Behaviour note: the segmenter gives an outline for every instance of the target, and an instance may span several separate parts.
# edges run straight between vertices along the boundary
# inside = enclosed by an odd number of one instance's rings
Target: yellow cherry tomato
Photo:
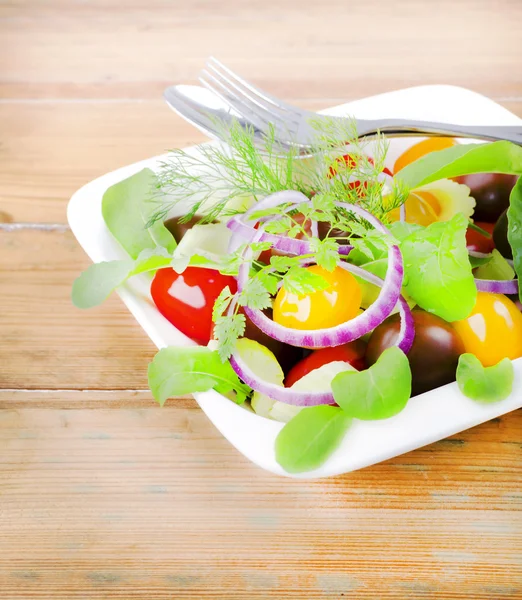
[[[445,149],[456,145],[456,141],[452,138],[444,137],[432,137],[417,143],[404,152],[396,161],[394,167],[394,173],[397,173],[405,167],[416,160],[429,153]]]
[[[484,366],[491,366],[496,364],[505,357],[515,359],[522,356],[522,315],[514,303],[504,295],[482,292],[478,292],[476,304],[472,312],[466,319],[452,323],[464,343],[465,351],[476,355]]]
[[[411,192],[404,204],[406,212],[406,221],[410,223],[415,223],[423,226],[427,226],[436,221],[438,221],[442,212],[442,207],[437,196],[432,193],[424,191]],[[389,213],[390,221],[398,221],[400,218],[400,209],[395,209]]]
[[[307,266],[307,270],[324,278],[330,284],[327,289],[304,295],[298,295],[288,291],[282,286],[276,297],[273,308],[273,320],[277,323],[286,327],[304,330],[312,330],[333,327],[341,324],[353,318],[358,314],[361,302],[361,289],[357,281],[350,273],[338,266],[331,273],[318,266]]]

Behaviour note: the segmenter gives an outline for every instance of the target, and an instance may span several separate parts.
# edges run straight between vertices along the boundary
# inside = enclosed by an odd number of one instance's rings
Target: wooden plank
[[[0,388],[111,389],[143,389],[147,387],[146,368],[156,349],[117,297],[112,297],[101,307],[85,312],[75,308],[70,301],[70,293],[73,280],[90,263],[69,230],[29,230],[0,231],[0,330],[2,334],[0,341]]]
[[[4,137],[0,167],[0,222],[28,222],[65,223],[66,203],[75,191],[90,180],[117,168],[165,152],[168,148],[181,147],[201,142],[206,138],[171,111],[160,99],[140,102],[37,102],[0,104],[0,120]],[[343,98],[325,99],[315,101],[300,101],[306,108],[317,109],[343,102]],[[511,111],[522,116],[522,101],[502,103]]]
[[[502,0],[492,3],[485,0],[441,1],[434,5],[401,1],[384,3],[377,0],[370,0],[360,5],[348,4],[343,0],[332,0],[327,7],[310,0],[293,0],[283,3],[272,0],[257,4],[228,0],[225,5],[207,0],[196,3],[156,1],[70,3],[65,0],[37,1],[3,2],[0,14],[0,97],[23,98],[67,97],[72,98],[159,98],[166,85],[179,81],[194,82],[207,56],[215,55],[278,94],[314,98],[363,96],[409,85],[443,82],[465,86],[495,97],[520,96],[519,70],[522,54],[518,26],[522,19],[522,4],[517,0]]]
[[[338,598],[345,597],[394,599],[443,598],[519,598],[522,593],[521,411],[380,465],[345,476],[311,482],[279,478],[260,471],[239,455],[217,432],[199,409],[168,404],[165,408],[68,410],[33,408],[0,411],[0,530],[0,588],[4,598],[279,598]]]

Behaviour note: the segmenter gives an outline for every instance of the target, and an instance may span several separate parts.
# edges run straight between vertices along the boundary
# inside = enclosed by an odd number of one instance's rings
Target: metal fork
[[[362,138],[374,135],[379,132],[391,136],[401,136],[416,135],[464,137],[488,140],[506,140],[522,145],[522,126],[476,126],[401,119],[350,119],[328,116],[301,109],[285,102],[256,87],[235,73],[212,56],[206,63],[206,69],[202,71],[199,79],[204,86],[218,96],[259,131],[265,134],[273,127],[278,141],[286,145],[298,145],[301,154],[311,153],[313,141],[322,120],[337,121],[347,129],[355,123],[358,137]]]

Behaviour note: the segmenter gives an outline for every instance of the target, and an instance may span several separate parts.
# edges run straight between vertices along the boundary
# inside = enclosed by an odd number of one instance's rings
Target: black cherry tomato
[[[346,362],[352,365],[355,369],[362,370],[366,367],[364,357],[366,349],[366,344],[361,340],[357,340],[340,346],[315,350],[292,368],[285,379],[285,386],[289,387],[310,372],[326,364],[336,361]]]
[[[459,183],[467,185],[470,189],[470,195],[477,201],[473,218],[478,221],[484,221],[492,223],[496,222],[504,210],[509,207],[509,200],[510,194],[518,178],[516,175],[512,175],[496,173],[477,173],[454,178]]]
[[[438,317],[420,309],[414,309],[412,313],[415,326],[415,338],[408,356],[412,373],[412,395],[416,395],[454,381],[459,357],[464,351],[464,346],[460,337],[450,324]],[[366,355],[366,359],[369,366],[375,363],[384,350],[395,344],[400,330],[400,316],[397,314],[390,317],[374,330],[369,340]]]
[[[151,286],[151,293],[153,300],[161,314],[183,333],[198,343],[205,345],[210,341],[212,332],[212,310],[216,299],[224,287],[229,286],[232,293],[236,293],[237,285],[235,280],[232,276],[223,275],[216,270],[196,267],[188,267],[182,274],[178,274],[172,268],[158,269]]]
[[[495,225],[487,222],[475,222],[476,225],[490,234],[489,238],[469,226],[467,230],[466,235],[467,248],[470,250],[487,254],[491,253],[495,246],[495,244],[492,236]]]

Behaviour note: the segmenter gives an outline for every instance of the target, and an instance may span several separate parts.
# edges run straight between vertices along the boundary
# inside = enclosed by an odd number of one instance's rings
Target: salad
[[[272,131],[261,148],[254,143],[254,132],[236,125],[223,132],[224,143],[201,146],[199,154],[173,149],[154,171],[145,169],[107,189],[102,200],[102,214],[107,227],[129,258],[91,265],[73,284],[72,299],[77,307],[88,308],[102,303],[112,291],[133,276],[149,277],[151,298],[160,313],[196,344],[161,349],[149,366],[149,386],[161,406],[169,397],[213,389],[263,417],[286,423],[276,439],[275,458],[286,471],[294,473],[317,469],[336,449],[354,421],[392,418],[418,395],[456,380],[461,393],[472,401],[486,403],[504,400],[513,392],[513,360],[522,357],[522,318],[518,280],[522,272],[522,148],[508,142],[461,144],[451,138],[431,138],[417,142],[386,168],[388,142],[383,136],[361,143],[350,127],[342,128],[333,120],[317,128],[313,157],[304,159],[292,151],[282,152]]]

